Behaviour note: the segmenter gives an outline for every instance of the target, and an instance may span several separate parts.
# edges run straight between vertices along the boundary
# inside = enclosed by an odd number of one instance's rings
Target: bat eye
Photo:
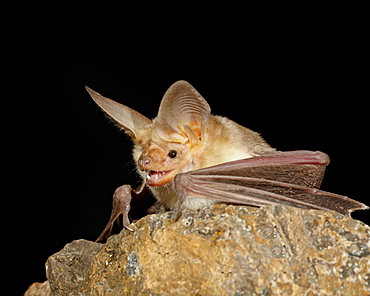
[[[171,150],[170,152],[169,150],[168,156],[171,158],[176,158],[177,154],[177,151],[173,150]]]

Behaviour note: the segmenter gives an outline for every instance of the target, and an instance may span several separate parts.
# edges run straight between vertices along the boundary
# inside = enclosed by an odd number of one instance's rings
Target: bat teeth
[[[148,173],[147,178],[156,179],[157,179],[162,176],[165,172],[163,171],[156,171],[150,170]]]
[[[146,184],[150,186],[161,186],[166,184],[172,181],[174,177],[175,174],[171,173],[175,170],[171,169],[173,170],[166,170],[160,171],[148,170],[147,173],[146,180]]]
[[[147,180],[151,180],[152,181],[156,179],[156,174],[153,174],[153,171],[150,171],[147,176]]]
[[[157,180],[161,178],[165,175],[171,171],[159,171],[149,170],[148,169],[146,178],[152,180]]]

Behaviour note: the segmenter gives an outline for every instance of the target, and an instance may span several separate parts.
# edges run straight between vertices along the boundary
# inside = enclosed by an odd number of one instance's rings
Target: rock
[[[125,230],[109,238],[106,244],[99,244],[81,240],[69,244],[60,252],[50,257],[47,263],[47,274],[53,295],[251,295],[370,295],[370,227],[361,222],[335,213],[278,206],[259,208],[219,204],[196,211],[184,211],[178,221],[172,221],[172,212],[146,216],[130,226],[134,231]]]
[[[36,282],[31,285],[28,289],[24,295],[25,296],[49,296],[51,295],[50,286],[48,281],[43,282],[45,283],[40,283]]]
[[[100,244],[84,240],[77,240],[68,244],[59,252],[49,257],[46,263],[46,274],[49,281],[51,292],[52,290],[52,295],[70,295],[71,292],[74,296],[75,291],[82,291],[88,283],[88,273],[91,262],[98,252],[102,247],[102,244]]]

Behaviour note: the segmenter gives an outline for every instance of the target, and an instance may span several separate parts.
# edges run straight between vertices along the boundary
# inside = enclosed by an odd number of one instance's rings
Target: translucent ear
[[[102,96],[98,93],[92,90],[86,86],[86,89],[90,95],[93,99],[105,113],[121,126],[129,136],[135,140],[138,140],[138,131],[142,128],[146,127],[152,123],[152,121],[143,115],[136,111],[128,107]]]
[[[184,143],[188,141],[193,145],[199,144],[202,136],[203,127],[210,115],[210,107],[206,101],[195,89],[192,85],[185,81],[179,81],[170,86],[163,98],[160,106],[158,115],[154,122],[156,132],[162,139],[173,142]]]

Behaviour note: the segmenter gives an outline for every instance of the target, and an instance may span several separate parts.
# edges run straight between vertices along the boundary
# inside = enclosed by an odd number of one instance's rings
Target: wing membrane
[[[259,206],[283,204],[296,207],[335,211],[341,214],[348,215],[352,212],[359,209],[367,209],[366,205],[347,197],[319,190],[326,166],[329,162],[327,155],[321,152],[301,151],[292,151],[240,160],[178,175],[175,181],[181,204],[187,198],[210,198],[222,202]]]

